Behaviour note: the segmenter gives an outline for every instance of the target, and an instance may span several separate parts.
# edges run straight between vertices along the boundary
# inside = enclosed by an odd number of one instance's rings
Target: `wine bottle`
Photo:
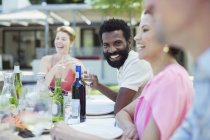
[[[63,106],[63,98],[61,84],[61,78],[59,77],[60,78],[56,78],[55,88],[54,91],[53,98],[52,113],[53,116],[52,119],[53,122],[57,122],[62,120],[64,119]]]
[[[82,80],[81,77],[81,66],[76,66],[76,79],[73,84],[72,87],[72,105],[74,102],[74,100],[79,100],[80,102],[80,122],[84,122],[86,118],[86,94],[85,85]]]
[[[14,68],[14,75],[15,79],[14,77],[14,83],[16,91],[17,97],[19,100],[21,90],[23,85],[22,84],[21,77],[20,66],[19,65],[15,65]]]

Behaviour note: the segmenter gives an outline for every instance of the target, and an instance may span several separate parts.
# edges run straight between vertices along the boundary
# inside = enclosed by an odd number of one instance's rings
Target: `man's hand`
[[[98,80],[98,77],[95,75],[91,75],[91,81],[92,81],[90,85],[91,88],[98,89],[99,84],[100,84]]]

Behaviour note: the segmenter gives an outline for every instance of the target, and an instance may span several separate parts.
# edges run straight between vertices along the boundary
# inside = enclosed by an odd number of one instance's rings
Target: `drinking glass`
[[[11,118],[12,114],[10,113],[12,113],[10,109],[9,99],[8,97],[4,95],[0,95],[0,132],[4,133],[4,132],[8,131],[6,132],[12,132],[14,131],[14,127],[12,123],[11,125],[12,121],[12,120],[8,118]]]
[[[52,102],[50,98],[47,98],[43,96],[38,96],[40,95],[34,92],[30,92],[32,93],[27,93],[26,98],[25,111],[21,113],[21,117],[23,122],[30,131],[34,134],[36,138],[38,138],[46,128],[51,128],[52,123],[51,106]]]
[[[91,99],[90,94],[91,90],[90,86],[92,82],[93,70],[92,68],[88,67],[85,73],[84,72],[82,78],[84,83],[85,83],[87,87],[86,86],[87,91],[87,95],[86,93],[87,96],[87,99]]]
[[[88,86],[90,86],[90,85],[92,82],[92,78],[91,78],[93,74],[93,69],[91,68],[87,68],[86,72],[84,73],[83,74],[83,79],[84,83]]]

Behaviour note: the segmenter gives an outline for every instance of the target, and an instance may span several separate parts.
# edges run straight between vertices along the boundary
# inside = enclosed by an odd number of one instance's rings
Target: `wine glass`
[[[25,111],[21,113],[21,118],[23,122],[26,126],[35,136],[38,140],[39,137],[46,128],[51,128],[52,122],[51,107],[52,101],[51,103],[51,98],[47,98],[43,96],[41,96],[35,92],[31,92],[26,95],[26,100]]]
[[[88,67],[85,73],[84,72],[82,78],[83,76],[83,81],[87,86],[87,99],[91,99],[89,93],[90,95],[91,90],[90,86],[92,82],[93,70],[92,68]]]
[[[84,83],[88,86],[90,86],[91,82],[92,83],[93,69],[91,68],[87,68],[86,72],[84,73],[83,74],[83,79]]]

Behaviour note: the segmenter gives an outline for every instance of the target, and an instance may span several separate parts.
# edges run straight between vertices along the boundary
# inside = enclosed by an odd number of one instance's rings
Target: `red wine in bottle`
[[[76,66],[76,79],[73,84],[72,87],[72,100],[80,100],[80,122],[84,122],[86,118],[86,94],[85,85],[81,78],[81,66]]]

